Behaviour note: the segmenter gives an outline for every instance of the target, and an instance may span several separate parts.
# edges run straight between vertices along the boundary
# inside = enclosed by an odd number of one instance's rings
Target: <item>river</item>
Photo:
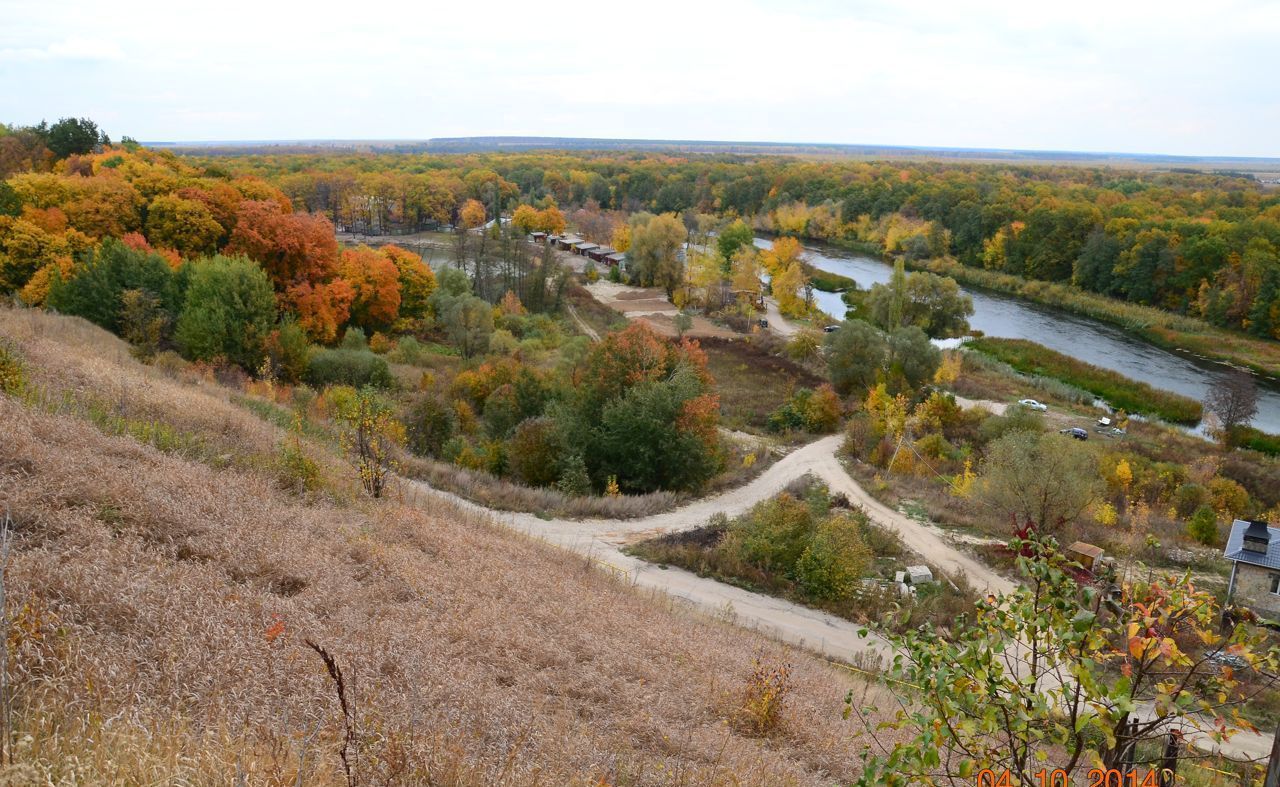
[[[1030,340],[1094,365],[1110,369],[1153,386],[1202,400],[1211,385],[1228,371],[1224,365],[1159,348],[1106,323],[1007,296],[961,287],[973,300],[975,312],[970,321],[971,327],[989,336]],[[805,260],[816,268],[850,277],[864,290],[876,283],[888,283],[892,270],[891,266],[879,260],[830,246],[809,243],[805,245]],[[1280,387],[1269,381],[1259,381],[1258,413],[1252,422],[1255,427],[1271,433],[1280,433]],[[844,317],[845,306],[839,294],[815,291],[815,299],[822,310],[838,318]],[[754,245],[766,249],[771,246],[771,240],[757,237]]]

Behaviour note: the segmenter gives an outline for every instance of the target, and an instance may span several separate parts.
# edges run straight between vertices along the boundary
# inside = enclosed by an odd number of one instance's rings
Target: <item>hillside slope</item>
[[[15,538],[5,580],[11,624],[16,763],[0,774],[5,783],[228,783],[241,776],[250,784],[345,783],[338,754],[344,733],[335,690],[308,638],[333,654],[345,677],[355,731],[349,754],[359,784],[817,784],[850,779],[862,745],[841,712],[847,689],[886,709],[893,701],[806,654],[792,652],[728,625],[694,617],[619,584],[575,557],[511,533],[435,498],[419,496],[372,501],[354,494],[354,475],[324,441],[304,441],[323,478],[323,491],[298,494],[281,481],[277,447],[287,434],[236,403],[236,393],[186,369],[169,374],[133,361],[120,341],[78,320],[0,308],[0,335],[21,360],[28,383],[20,397],[0,395],[0,509],[9,509]],[[756,658],[768,667],[790,663],[793,687],[782,728],[765,737],[747,734],[738,709]]]

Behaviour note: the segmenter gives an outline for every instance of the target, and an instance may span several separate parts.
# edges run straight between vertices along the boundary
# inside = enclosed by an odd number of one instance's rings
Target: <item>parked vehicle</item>
[[[1074,427],[1060,430],[1060,434],[1066,435],[1078,440],[1088,440],[1088,433],[1084,428]]]
[[[768,328],[769,326],[767,319],[760,319],[756,322],[760,328]]]
[[[1044,412],[1048,410],[1048,406],[1033,399],[1023,399],[1018,401],[1018,404],[1035,411]]]
[[[823,328],[824,333],[832,333],[838,330],[840,326],[832,324],[834,325],[828,325]]]

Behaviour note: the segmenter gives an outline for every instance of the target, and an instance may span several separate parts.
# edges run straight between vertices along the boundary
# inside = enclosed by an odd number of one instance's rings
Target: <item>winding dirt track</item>
[[[873,653],[887,663],[892,652],[887,643],[876,635],[859,636],[859,625],[833,615],[770,596],[755,593],[675,568],[664,569],[624,554],[621,548],[642,538],[698,528],[717,512],[733,517],[781,491],[789,482],[809,472],[825,481],[833,492],[845,494],[852,503],[861,507],[873,521],[898,533],[906,545],[930,563],[950,573],[963,573],[974,589],[999,594],[1013,591],[1015,584],[946,541],[940,531],[908,517],[874,499],[846,473],[836,456],[843,436],[833,435],[803,446],[771,466],[748,484],[654,516],[627,520],[581,519],[542,519],[531,514],[496,511],[411,480],[410,486],[448,499],[463,508],[483,514],[512,529],[582,555],[635,586],[682,601],[695,609],[844,663]],[[1216,744],[1199,734],[1188,735],[1193,745],[1238,759],[1265,759],[1272,745],[1272,736],[1240,731],[1228,743]],[[1139,717],[1148,717],[1152,708],[1140,708]]]
[[[859,625],[826,613],[763,594],[754,593],[676,568],[660,568],[622,553],[622,547],[643,538],[698,528],[717,512],[733,517],[781,491],[789,482],[809,472],[827,482],[833,492],[842,492],[855,504],[861,506],[874,521],[897,532],[906,544],[929,562],[949,572],[963,572],[974,587],[1000,592],[1012,589],[1012,583],[944,541],[937,531],[877,502],[846,474],[835,455],[843,437],[835,434],[799,448],[770,467],[746,485],[661,514],[631,520],[569,519],[542,519],[532,514],[494,511],[441,491],[430,490],[468,509],[484,513],[505,526],[591,558],[633,584],[685,600],[698,609],[765,632],[781,640],[845,662],[869,650],[888,652],[882,640],[858,636]]]

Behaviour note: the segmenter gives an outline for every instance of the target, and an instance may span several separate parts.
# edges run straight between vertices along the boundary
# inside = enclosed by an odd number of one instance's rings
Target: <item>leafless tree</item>
[[[1223,441],[1228,441],[1234,428],[1248,423],[1258,412],[1258,396],[1255,380],[1248,372],[1235,370],[1219,379],[1209,391],[1204,402],[1205,408],[1219,419]]]

